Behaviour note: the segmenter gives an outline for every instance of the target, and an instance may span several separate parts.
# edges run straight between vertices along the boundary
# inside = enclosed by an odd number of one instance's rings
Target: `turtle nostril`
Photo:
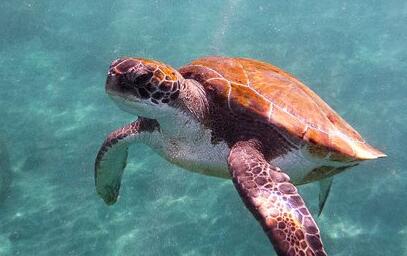
[[[117,89],[118,86],[120,86],[121,80],[118,76],[109,73],[107,77],[106,84],[106,86],[105,84],[107,90],[113,90]]]
[[[118,64],[128,59],[127,57],[121,57],[123,58],[119,58],[113,61],[112,62],[110,66],[110,68],[117,66]]]
[[[108,71],[108,76],[111,77],[120,77],[124,74],[119,70],[118,70],[116,66],[113,66],[109,68]]]

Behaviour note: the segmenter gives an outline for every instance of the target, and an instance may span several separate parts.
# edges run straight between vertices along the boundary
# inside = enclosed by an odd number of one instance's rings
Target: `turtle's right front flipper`
[[[110,205],[116,202],[119,192],[121,182],[121,178],[127,161],[128,149],[129,144],[139,141],[143,137],[155,131],[159,130],[159,125],[157,121],[153,119],[149,119],[140,117],[139,119],[125,126],[114,131],[108,135],[98,152],[95,162],[95,184],[97,193],[102,197],[106,204]]]
[[[240,141],[233,146],[228,157],[228,162],[229,168],[234,184],[247,208],[248,208],[261,224],[279,256],[327,256],[322,243],[319,229],[296,188],[290,181],[290,178],[278,168],[270,164],[264,157],[259,145],[256,141]]]

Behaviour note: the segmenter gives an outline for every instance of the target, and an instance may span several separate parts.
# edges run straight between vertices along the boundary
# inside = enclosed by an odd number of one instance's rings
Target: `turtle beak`
[[[137,109],[137,105],[140,103],[140,99],[136,96],[132,96],[131,93],[127,92],[126,91],[121,84],[120,80],[121,78],[120,76],[114,73],[109,72],[106,80],[105,89],[107,94],[119,108],[127,112],[134,114],[138,114],[139,113],[135,110]]]
[[[106,93],[110,95],[112,94],[116,94],[115,92],[119,91],[120,87],[119,86],[119,80],[118,76],[113,74],[109,72],[109,74],[108,74],[105,86]]]

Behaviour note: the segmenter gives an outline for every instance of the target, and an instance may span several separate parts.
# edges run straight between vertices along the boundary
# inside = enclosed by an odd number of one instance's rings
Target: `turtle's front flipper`
[[[115,203],[118,196],[123,172],[126,165],[129,144],[135,142],[146,135],[150,134],[154,131],[159,129],[159,125],[157,121],[153,119],[149,119],[140,117],[139,119],[125,126],[114,131],[108,135],[98,152],[95,163],[95,184],[97,193],[101,196],[106,203],[110,205]]]
[[[289,177],[278,168],[271,165],[266,161],[257,143],[253,141],[242,141],[235,144],[232,148],[229,155],[228,160],[229,169],[233,178],[233,182],[246,206],[261,224],[265,232],[268,236],[279,256],[298,255],[307,255],[322,256],[327,255],[324,249],[321,239],[318,227],[294,185],[290,181]]]

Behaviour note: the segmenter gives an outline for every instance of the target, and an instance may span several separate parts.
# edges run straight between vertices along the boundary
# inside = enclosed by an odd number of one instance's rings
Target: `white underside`
[[[210,139],[205,143],[195,144],[183,141],[166,141],[166,151],[161,153],[167,160],[183,168],[193,172],[197,172],[206,175],[226,178],[230,178],[229,171],[227,165],[227,158],[229,153],[229,149],[225,143],[214,145],[210,144]],[[273,166],[277,166],[290,176],[291,181],[296,184],[301,184],[306,176],[313,170],[322,166],[333,166],[340,167],[344,165],[338,163],[310,157],[303,149],[290,152],[275,159],[270,162]]]
[[[180,116],[173,120],[178,119],[176,126],[172,124],[167,127],[178,127],[175,132],[168,133],[164,130],[160,136],[159,142],[154,148],[161,155],[169,161],[187,170],[207,175],[226,178],[230,178],[227,163],[227,159],[229,152],[229,148],[226,143],[220,143],[215,145],[211,144],[211,135],[210,131],[205,129],[197,122],[184,115]],[[272,160],[271,164],[280,168],[290,176],[292,182],[298,184],[303,183],[303,178],[313,170],[322,166],[332,166],[341,167],[343,164],[322,159],[311,156],[305,148],[300,148]]]
[[[325,159],[317,158],[311,155],[305,147],[300,148],[300,149],[288,152],[288,153],[277,158],[272,160],[271,163],[272,164],[279,167],[290,176],[291,181],[296,184],[302,184],[305,177],[314,169],[319,168],[323,166],[342,167],[346,165],[345,163],[336,162],[330,161]]]
[[[190,171],[197,172],[206,175],[221,177],[226,178],[230,178],[227,166],[227,158],[229,151],[229,149],[226,143],[220,143],[215,145],[211,144],[211,134],[209,130],[203,128],[202,125],[191,119],[185,115],[178,114],[176,118],[171,121],[172,123],[177,119],[176,124],[166,124],[161,121],[160,124],[162,130],[157,143],[153,147],[159,154],[172,163]],[[175,129],[170,129],[166,130],[165,127],[178,127]]]

